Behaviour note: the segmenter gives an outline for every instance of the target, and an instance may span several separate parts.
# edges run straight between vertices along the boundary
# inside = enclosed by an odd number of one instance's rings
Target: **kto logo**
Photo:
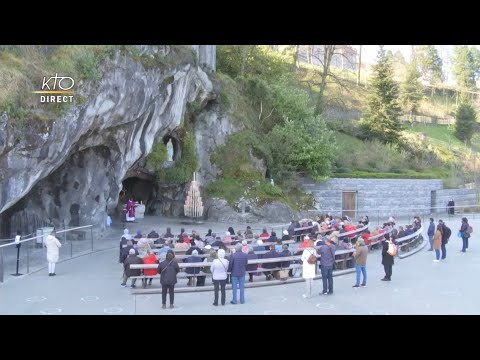
[[[72,102],[74,93],[71,89],[75,86],[75,81],[72,77],[60,76],[56,73],[55,75],[47,79],[47,77],[43,77],[43,80],[41,90],[37,91],[33,91],[33,93],[40,94],[45,94],[40,96],[40,103],[59,103]]]

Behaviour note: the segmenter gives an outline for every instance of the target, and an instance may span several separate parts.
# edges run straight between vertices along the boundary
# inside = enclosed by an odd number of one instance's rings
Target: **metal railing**
[[[13,238],[11,242],[0,245],[0,282],[4,282],[4,274],[15,271],[11,276],[17,276],[22,275],[19,271],[19,265],[21,264],[23,272],[30,273],[30,267],[41,268],[46,264],[43,239],[47,234],[41,235],[29,237],[19,240],[18,247]],[[62,245],[68,245],[60,247],[60,257],[71,257],[81,254],[90,253],[94,251],[93,227],[97,225],[86,225],[77,227],[55,231],[57,236]],[[90,229],[90,241],[87,240],[87,230],[82,234],[78,234],[77,240],[72,239],[67,239],[67,233],[83,229]],[[59,234],[63,234],[63,236],[58,236]]]
[[[307,210],[313,215],[320,215],[329,213],[333,216],[337,217],[342,217],[344,213],[353,212],[359,218],[365,215],[369,216],[370,223],[375,222],[380,225],[387,221],[388,217],[393,216],[396,220],[397,224],[399,219],[409,219],[418,216],[422,218],[422,222],[431,217],[436,217],[443,216],[447,217],[464,216],[470,219],[480,218],[480,205],[473,204],[471,205],[453,206],[454,214],[450,214],[448,206],[434,207],[404,207],[390,210],[386,208],[380,208],[363,210],[355,209],[319,209]]]

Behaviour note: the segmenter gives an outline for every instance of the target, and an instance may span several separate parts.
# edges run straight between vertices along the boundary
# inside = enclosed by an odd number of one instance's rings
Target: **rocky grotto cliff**
[[[84,82],[75,87],[75,97],[86,99],[83,104],[76,103],[65,115],[54,119],[47,125],[30,120],[20,134],[12,128],[6,113],[0,114],[0,215],[4,230],[6,222],[11,221],[12,227],[29,224],[29,231],[35,222],[49,222],[57,226],[79,223],[104,223],[106,211],[112,211],[117,205],[123,180],[134,174],[128,173],[141,163],[150,152],[156,138],[169,135],[182,124],[188,103],[198,103],[199,111],[215,98],[212,83],[206,73],[213,70],[215,46],[192,46],[190,57],[184,56],[175,59],[170,46],[137,46],[136,60],[130,53],[118,51],[103,63],[101,81]],[[173,61],[164,66],[146,66],[138,57],[170,56]],[[210,125],[199,128],[198,139],[208,139],[217,119],[214,115],[204,116]],[[213,171],[207,156],[200,151],[201,170]]]
[[[5,112],[0,114],[0,227],[2,235],[11,235],[17,228],[27,233],[44,224],[50,224],[57,227],[90,224],[104,224],[106,215],[120,214],[119,209],[126,200],[120,198],[122,188],[127,187],[147,204],[147,212],[161,215],[182,216],[186,184],[160,184],[154,173],[145,163],[156,142],[173,140],[175,152],[172,166],[182,158],[183,137],[188,131],[194,140],[198,167],[198,179],[204,185],[217,177],[219,170],[210,162],[210,156],[232,133],[242,130],[241,124],[235,123],[219,110],[218,97],[219,89],[213,75],[215,68],[215,45],[195,45],[191,46],[130,46],[130,51],[117,47],[99,66],[101,76],[96,80],[77,81],[74,90],[75,102],[64,114],[39,121],[37,116],[29,117],[21,129],[12,125],[12,120]],[[252,209],[250,214],[242,216],[221,199],[205,199],[205,216],[215,221],[246,222],[264,218],[268,221],[285,220],[293,215],[289,208],[281,204],[269,204],[261,209]],[[40,113],[52,104],[38,104],[32,114]]]

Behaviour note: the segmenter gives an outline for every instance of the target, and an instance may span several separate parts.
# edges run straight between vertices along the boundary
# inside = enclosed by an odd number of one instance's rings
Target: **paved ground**
[[[227,292],[227,306],[212,307],[213,292],[176,294],[175,309],[161,310],[161,295],[147,295],[137,296],[136,312],[130,289],[120,287],[122,269],[118,261],[118,250],[117,246],[57,264],[56,277],[48,277],[46,269],[17,278],[6,275],[5,283],[0,284],[0,314],[192,314],[410,314],[480,314],[480,291],[476,279],[476,272],[480,270],[480,246],[477,240],[478,232],[473,233],[467,253],[460,253],[461,240],[455,236],[460,223],[459,218],[446,220],[452,231],[452,237],[447,247],[447,260],[440,263],[433,263],[434,254],[423,249],[416,254],[404,259],[396,259],[391,283],[380,281],[384,274],[379,251],[374,251],[368,255],[368,288],[353,289],[354,273],[334,278],[334,295],[317,295],[310,299],[303,299],[304,283],[289,284],[259,288],[246,289],[246,305],[230,305],[231,293]],[[202,230],[209,227],[223,228],[224,224],[205,224],[194,228]],[[131,229],[149,227],[147,218],[144,223],[132,224]],[[474,229],[480,229],[480,219],[471,219]],[[320,291],[321,279],[314,282],[316,293]],[[113,238],[109,240],[114,246],[119,240]],[[170,221],[175,230],[180,225]],[[114,228],[113,232],[122,231]]]

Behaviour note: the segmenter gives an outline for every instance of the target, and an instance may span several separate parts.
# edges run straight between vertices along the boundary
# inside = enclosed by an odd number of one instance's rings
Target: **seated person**
[[[211,229],[210,228],[205,236],[204,241],[207,244],[213,243],[215,240],[215,234],[213,234]]]
[[[275,250],[275,245],[271,245],[269,251],[263,255],[263,259],[275,258],[279,257],[278,253]],[[272,269],[278,267],[278,263],[274,262],[269,262],[271,263],[263,263],[261,264],[262,268],[267,269]],[[266,280],[270,280],[274,277],[271,271],[267,271],[263,273],[266,277]]]
[[[174,247],[170,240],[165,240],[164,246],[161,248],[159,250],[157,254],[160,258],[161,256],[165,257],[168,251],[172,249],[174,249]]]
[[[281,240],[283,241],[287,241],[291,239],[288,231],[286,230],[284,230],[283,233],[283,235]]]
[[[226,244],[230,244],[232,241],[231,233],[228,231],[226,232],[225,233],[225,237],[224,235],[223,242]]]
[[[303,249],[307,247],[308,247],[308,242],[310,241],[310,237],[307,235],[306,235],[303,240],[302,244],[300,246],[301,249]]]
[[[228,229],[229,234],[232,236],[236,235],[235,234],[235,232],[233,228],[233,227],[230,226]]]
[[[315,243],[315,247],[322,246],[320,245],[325,245],[325,243],[326,245],[325,240],[323,236],[318,236],[317,241]]]
[[[135,236],[134,237],[135,239],[139,239],[145,237],[142,235],[142,231],[141,230],[137,230],[137,232]]]
[[[276,232],[272,231],[272,232],[270,236],[267,240],[267,242],[275,242],[277,241]]]
[[[182,237],[182,238],[184,242],[185,243],[189,245],[191,245],[191,241],[187,233],[184,233]]]
[[[244,235],[246,239],[253,239],[253,233],[250,226],[247,226],[246,231],[245,229]]]
[[[248,252],[247,256],[248,260],[258,259],[258,258],[257,254],[254,253],[254,249],[251,247],[250,246]],[[258,264],[247,264],[246,271],[254,271],[258,268]],[[249,282],[253,282],[253,278],[254,272],[250,272],[248,273],[249,277]]]
[[[197,251],[197,255],[203,255],[204,253],[204,251],[200,248],[194,244],[192,244],[190,248],[186,251],[186,255],[190,255],[194,252],[192,251]]]
[[[405,232],[403,226],[399,226],[399,227],[398,231],[399,230],[397,234],[397,238],[401,238],[405,236]]]
[[[366,246],[369,246],[371,243],[370,236],[370,232],[367,228],[362,234],[361,237],[363,240]]]
[[[210,245],[213,247],[220,247],[218,248],[224,247],[225,244],[222,241],[220,237],[216,237],[215,241]]]
[[[196,246],[201,249],[203,249],[205,245],[204,241],[201,239],[199,235],[196,235],[194,240],[193,243]]]
[[[288,244],[284,244],[282,247],[282,251],[279,254],[280,257],[287,257],[292,256],[291,251],[290,253]],[[287,268],[291,265],[291,261],[283,261],[278,265],[283,268]],[[293,278],[293,274],[292,269],[289,269],[289,276]]]
[[[159,263],[155,254],[151,253],[147,250],[147,255],[143,260],[143,264],[158,264]],[[157,267],[153,269],[144,269],[144,275],[147,276],[154,276],[158,274],[157,269],[159,268]],[[146,288],[148,281],[148,286],[151,286],[153,278],[146,278],[142,279],[142,288]]]
[[[193,250],[192,255],[185,259],[184,260],[185,263],[196,263],[203,262],[203,258],[199,257],[198,254],[197,250]],[[204,269],[201,267],[187,267],[185,271],[186,273],[190,275],[198,274]],[[197,286],[203,286],[205,281],[205,276],[197,276]],[[189,279],[188,286],[192,286],[194,284],[193,277],[189,277]]]
[[[174,236],[171,231],[171,229],[172,228],[168,227],[166,228],[166,232],[161,236],[165,239],[173,239],[174,237]]]
[[[160,237],[158,233],[157,234],[155,230],[153,230],[146,236],[149,238],[153,238],[155,239]]]
[[[185,251],[185,252],[190,248],[190,244],[185,243],[184,239],[182,238],[180,238],[176,243],[174,247],[174,250],[177,251]]]
[[[263,239],[268,239],[270,237],[269,233],[268,233],[266,228],[265,227],[262,231],[262,233],[258,236]]]
[[[245,240],[243,240],[242,243],[242,249],[241,251],[246,254],[248,254],[250,247],[248,246],[248,242]]]
[[[275,245],[275,251],[280,252],[281,252],[283,248],[282,244],[282,240],[278,239]]]
[[[254,251],[262,251],[266,250],[266,247],[262,245],[264,245],[263,240],[259,239],[257,241],[257,245],[258,246],[254,247]]]

